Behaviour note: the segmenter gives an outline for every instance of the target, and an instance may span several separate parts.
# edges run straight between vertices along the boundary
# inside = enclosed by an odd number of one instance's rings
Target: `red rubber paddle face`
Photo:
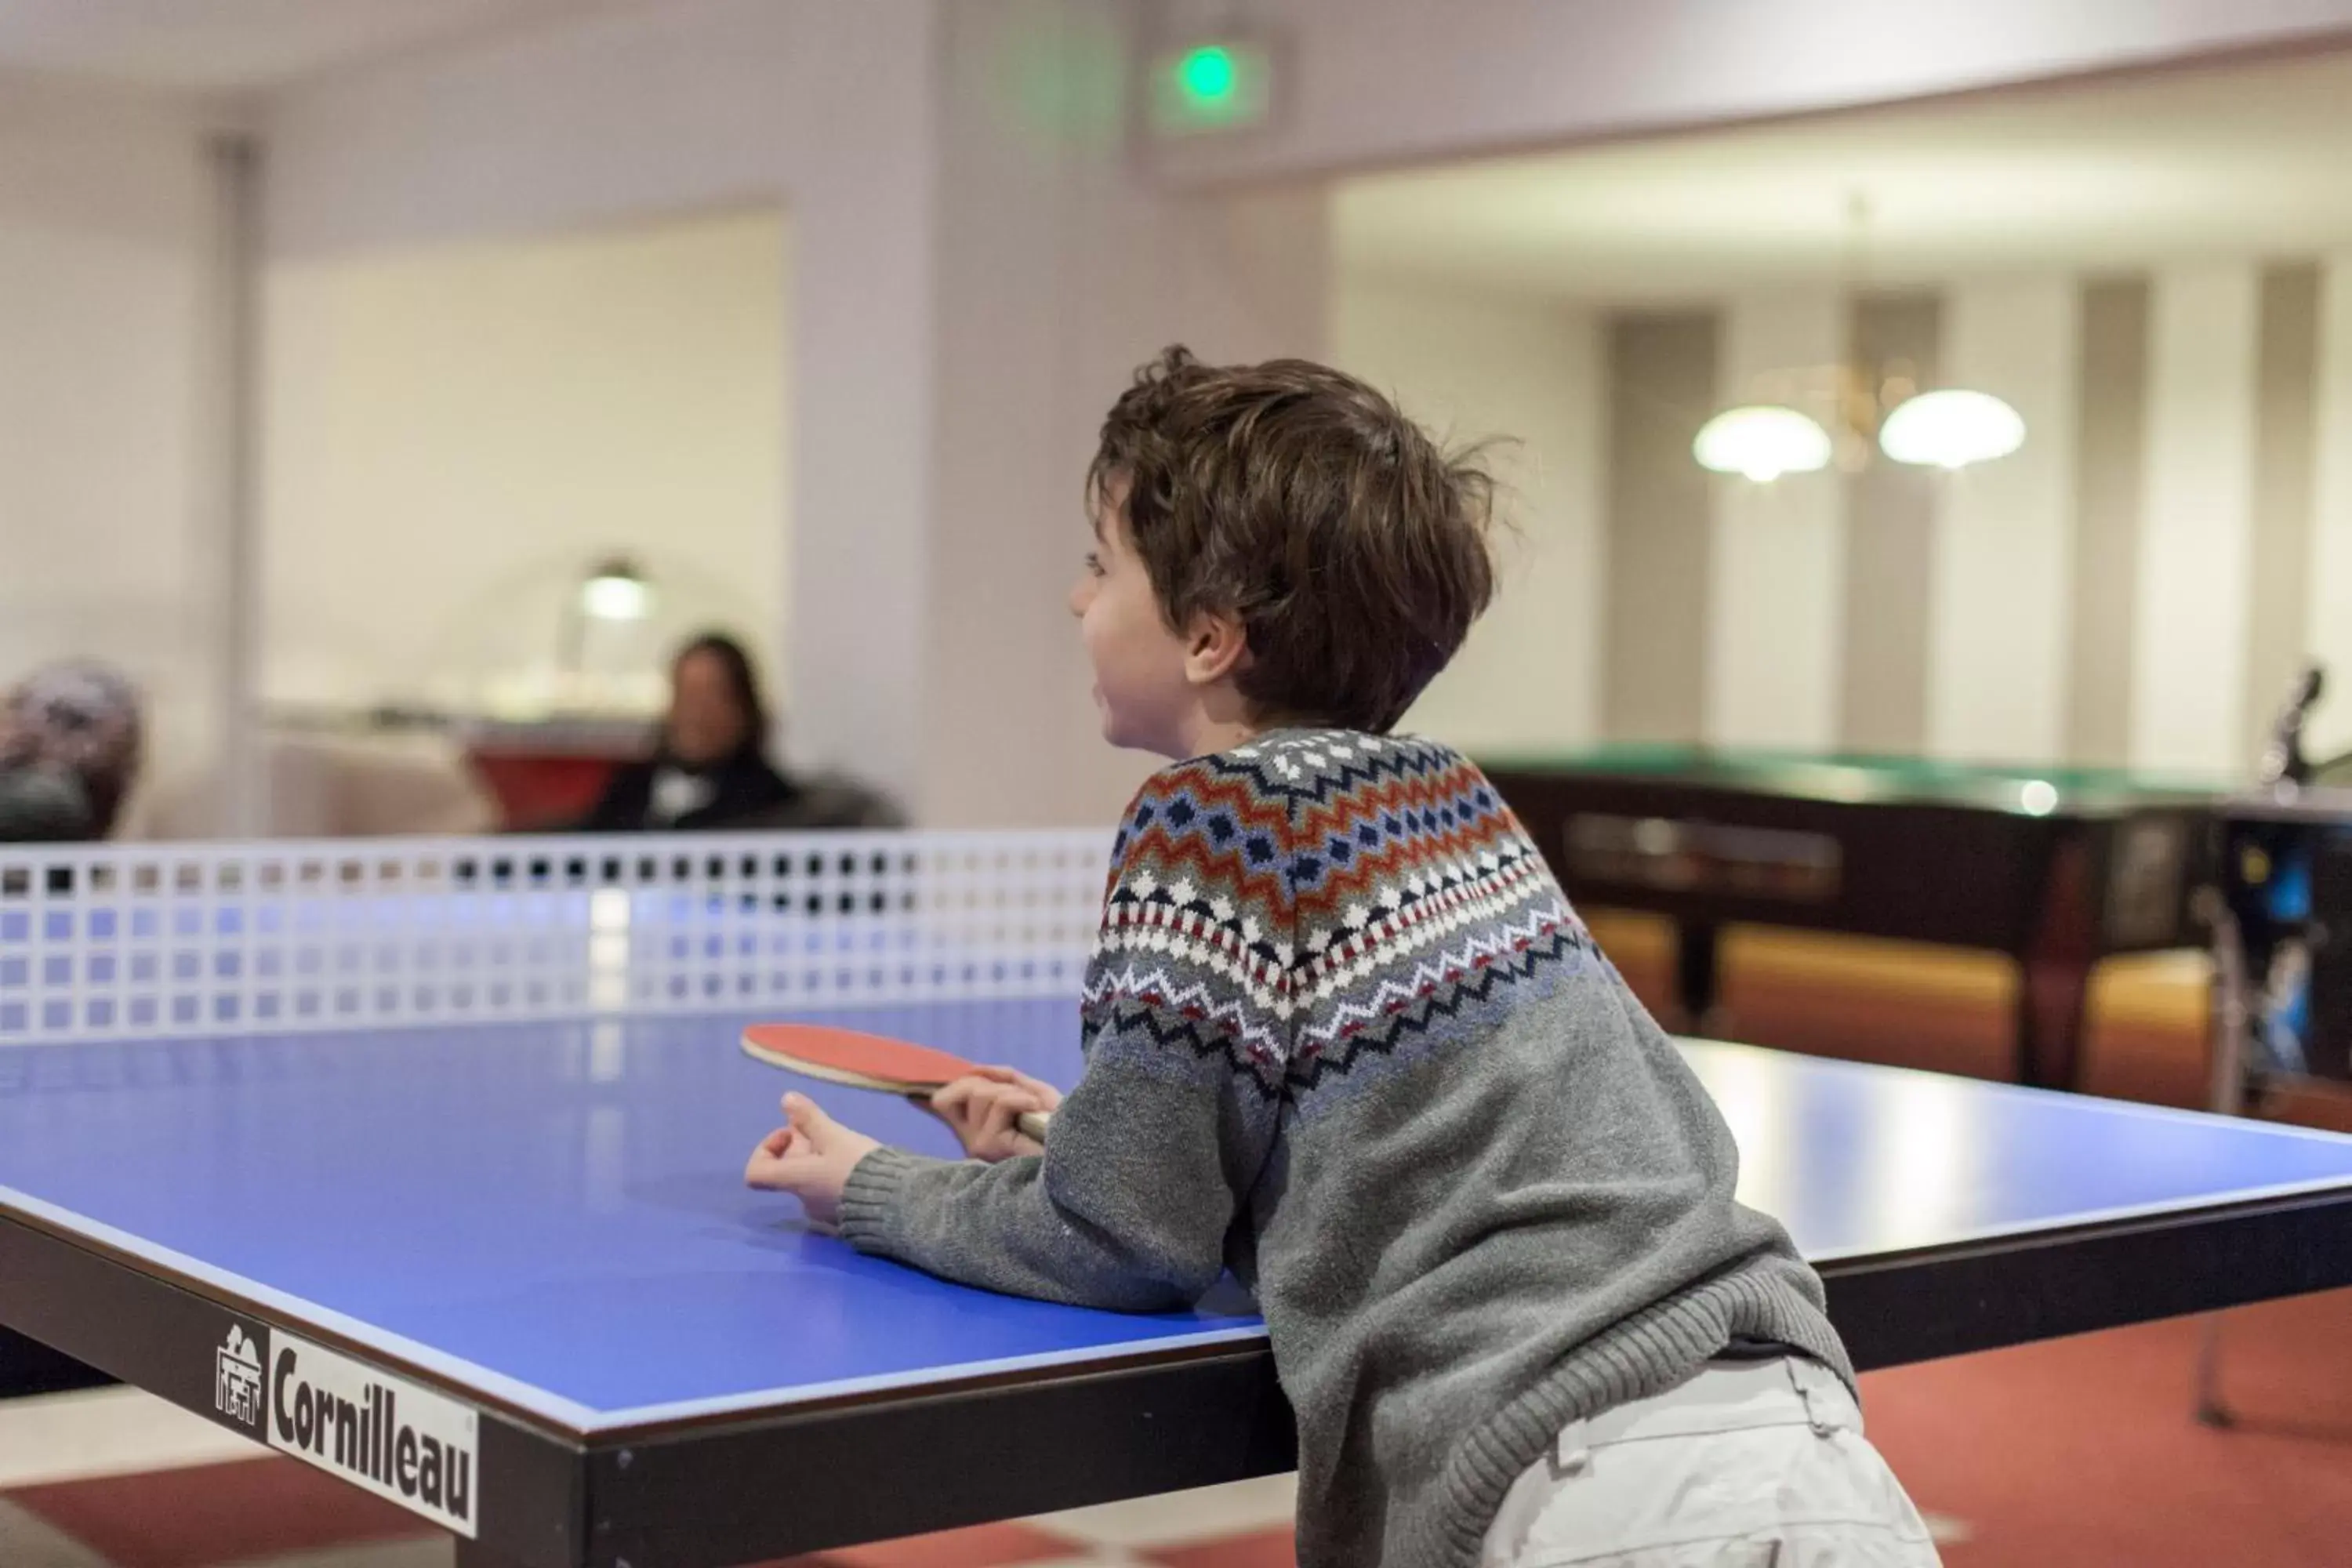
[[[884,1037],[824,1026],[789,1024],[754,1025],[744,1029],[740,1043],[745,1053],[771,1064],[814,1078],[855,1087],[924,1096],[974,1070],[971,1064],[950,1053]]]

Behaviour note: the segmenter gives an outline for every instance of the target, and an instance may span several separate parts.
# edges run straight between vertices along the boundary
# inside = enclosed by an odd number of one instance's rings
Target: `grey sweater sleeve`
[[[1188,1307],[1217,1281],[1224,1268],[1226,1235],[1272,1131],[1271,1110],[1251,1104],[1254,1093],[1206,1062],[1153,1061],[1142,1053],[1162,1048],[1148,1041],[1097,1039],[1084,1079],[1054,1116],[1047,1153],[992,1164],[930,1160],[884,1148],[859,1163],[844,1194],[841,1231],[854,1246],[961,1282],[1013,1294],[1119,1310],[1155,1311]]]
[[[1054,1117],[1045,1154],[992,1165],[929,1161],[886,1149],[862,1161],[845,1189],[841,1233],[855,1246],[959,1281],[1010,1293],[1131,1311],[1187,1307],[1216,1282],[1225,1265],[1227,1235],[1270,1157],[1280,1120],[1287,1031],[1290,906],[1284,879],[1247,857],[1279,857],[1280,816],[1254,837],[1234,830],[1199,767],[1186,763],[1156,774],[1134,801],[1116,847],[1102,925],[1086,979],[1079,1015],[1087,1064],[1082,1079]]]

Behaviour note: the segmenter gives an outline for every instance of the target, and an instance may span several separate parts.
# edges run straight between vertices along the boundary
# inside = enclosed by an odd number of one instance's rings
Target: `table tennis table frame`
[[[459,1568],[706,1568],[1276,1473],[1293,1466],[1293,1425],[1263,1340],[1141,1354],[803,1404],[593,1430],[562,1425],[295,1311],[165,1268],[0,1201],[0,1277],[10,1279],[7,1326],[104,1373],[214,1419],[213,1353],[232,1323],[284,1330],[455,1396],[482,1411],[479,1538],[458,1542]],[[2007,1234],[1953,1245],[1820,1262],[1832,1316],[1861,1368],[1889,1366],[2352,1285],[2352,1184],[2343,1187]],[[895,1475],[901,1486],[811,1485],[808,1478]]]

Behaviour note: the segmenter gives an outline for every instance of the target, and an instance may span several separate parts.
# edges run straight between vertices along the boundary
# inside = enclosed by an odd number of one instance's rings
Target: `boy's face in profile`
[[[1135,551],[1124,513],[1125,482],[1117,480],[1101,488],[1093,518],[1095,545],[1068,599],[1095,674],[1094,694],[1105,739],[1118,746],[1145,750],[1173,758],[1186,756],[1192,720],[1201,694],[1187,672],[1188,642],[1166,624],[1143,562]]]

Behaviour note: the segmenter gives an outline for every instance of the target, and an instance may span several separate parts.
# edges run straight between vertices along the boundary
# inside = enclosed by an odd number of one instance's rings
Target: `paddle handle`
[[[1043,1144],[1046,1139],[1052,1113],[1047,1111],[1031,1111],[1021,1113],[1016,1120],[1015,1128],[1023,1135]],[[929,1098],[928,1093],[918,1093],[912,1097],[927,1104]]]

